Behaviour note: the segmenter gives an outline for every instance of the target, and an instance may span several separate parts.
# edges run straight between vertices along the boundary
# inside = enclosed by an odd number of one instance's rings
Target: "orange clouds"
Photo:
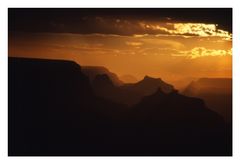
[[[221,29],[217,29],[217,25],[213,24],[195,23],[170,23],[168,22],[164,23],[160,22],[148,23],[139,22],[139,25],[143,28],[149,31],[149,30],[153,30],[157,33],[161,34],[162,33],[166,33],[170,35],[184,35],[189,36],[194,35],[192,36],[206,37],[210,37],[212,36],[224,38],[226,40],[231,40],[232,38],[232,34],[228,32]]]
[[[209,56],[223,56],[232,55],[232,54],[231,50],[223,50],[207,49],[203,47],[197,47],[193,49],[192,48],[190,56],[192,59],[200,57]]]
[[[147,37],[140,40],[146,43],[148,43],[148,45],[166,47],[175,49],[179,49],[184,48],[184,45],[181,43],[177,41],[173,40],[166,39],[156,38],[149,38]]]
[[[214,56],[226,56],[230,55],[231,57],[232,53],[232,50],[228,50],[216,49],[209,49],[202,47],[196,47],[188,51],[179,51],[178,54],[172,55],[175,56],[185,56],[186,58],[193,59],[201,57]]]
[[[132,46],[140,46],[144,43],[140,42],[128,42],[127,40],[126,44]]]
[[[170,37],[167,35],[145,35],[123,36],[119,35],[99,34],[55,34],[44,33],[40,34],[23,34],[25,39],[20,39],[17,33],[16,36],[10,36],[9,49],[10,54],[15,55],[14,52],[20,52],[15,50],[28,51],[33,48],[38,49],[47,49],[51,51],[79,55],[89,54],[94,56],[99,54],[118,55],[126,55],[130,54],[143,55],[159,55],[164,56],[169,55],[177,57],[178,56],[185,56],[189,59],[194,59],[199,57],[208,56],[222,56],[231,55],[231,41],[223,40],[221,39],[223,38],[209,37],[208,36],[201,38],[196,37],[184,38],[174,35]],[[38,53],[37,49],[35,53]]]
[[[210,77],[214,76],[223,77],[227,77],[231,76],[231,43],[231,39],[228,40],[229,36],[224,34],[224,31],[218,32],[217,27],[212,25],[192,24],[170,24],[165,22],[166,25],[163,29],[164,23],[162,22],[160,26],[153,30],[154,26],[148,26],[145,32],[149,32],[149,29],[152,30],[157,34],[152,34],[146,33],[130,35],[102,34],[81,34],[59,33],[13,33],[9,35],[9,56],[31,57],[74,60],[81,65],[93,65],[104,66],[120,75],[125,74],[131,74],[140,79],[147,74],[147,75],[169,79],[191,76],[200,77]],[[122,19],[114,22],[121,24]]]

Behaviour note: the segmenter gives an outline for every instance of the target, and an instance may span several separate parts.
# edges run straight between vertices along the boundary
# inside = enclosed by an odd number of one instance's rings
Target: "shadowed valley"
[[[225,121],[229,124],[231,124],[232,120],[232,79],[230,78],[201,78],[201,79],[194,81],[191,82],[186,88],[183,92],[183,94],[189,96],[202,98],[206,103],[207,106],[218,113],[222,116],[224,117]]]
[[[194,97],[189,97],[181,94],[170,84],[168,84],[159,78],[153,78],[146,76],[141,81],[129,84],[125,84],[118,79],[116,75],[102,68],[100,72],[98,67],[82,67],[71,61],[37,59],[17,58],[9,57],[8,66],[8,71],[9,111],[8,115],[9,135],[9,155],[13,156],[24,155],[83,155],[87,156],[92,155],[96,156],[101,155],[149,155],[153,156],[158,155],[232,155],[231,140],[231,131],[221,115],[205,105],[205,101],[192,95]]]

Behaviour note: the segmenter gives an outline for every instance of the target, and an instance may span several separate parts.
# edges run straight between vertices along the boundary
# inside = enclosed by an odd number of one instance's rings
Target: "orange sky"
[[[173,81],[185,78],[194,77],[231,77],[232,69],[232,34],[219,28],[216,24],[193,23],[187,22],[173,22],[169,20],[161,21],[130,21],[117,19],[115,20],[110,20],[99,17],[99,21],[109,28],[116,28],[119,30],[131,30],[132,33],[139,28],[147,33],[128,35],[104,34],[82,34],[60,33],[29,33],[23,32],[13,33],[9,33],[9,56],[60,59],[74,60],[81,65],[88,65],[105,66],[111,71],[121,75],[129,74],[135,76],[138,80],[147,75],[161,78],[167,81]]]

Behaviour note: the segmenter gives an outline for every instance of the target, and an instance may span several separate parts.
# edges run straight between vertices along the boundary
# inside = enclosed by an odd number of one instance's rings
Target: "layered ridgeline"
[[[114,102],[121,103],[130,106],[137,104],[144,96],[147,96],[152,94],[158,90],[159,87],[163,92],[168,93],[169,93],[175,89],[172,85],[166,83],[159,78],[152,78],[148,76],[146,76],[140,81],[136,83],[126,84],[119,86],[114,85],[114,84],[106,74],[102,75],[97,75],[93,81],[92,85],[94,91],[98,96],[103,97],[110,100]]]
[[[125,83],[135,83],[139,80],[137,78],[132,75],[128,74],[126,74],[121,76],[120,75],[120,79]]]
[[[82,73],[82,68],[74,62],[69,61],[13,58],[9,58],[9,89],[9,112],[8,116],[9,126],[9,155],[231,155],[231,134],[226,128],[225,123],[222,117],[205,106],[203,100],[196,98],[184,96],[178,93],[172,86],[167,84],[162,87],[161,78],[157,80],[161,85],[156,88],[156,91],[146,84],[156,80],[147,76],[141,81],[133,85],[121,86],[117,89],[128,91],[130,96],[132,91],[137,91],[144,95],[140,101],[131,107],[127,107],[123,104],[115,102],[100,95],[96,95],[95,89],[96,85],[106,85],[117,88],[107,75],[99,75],[95,77],[91,84],[89,79],[86,75]],[[124,98],[129,96],[124,94]],[[144,85],[148,86],[144,89]]]
[[[97,75],[102,75],[106,74],[110,79],[113,83],[114,85],[118,86],[123,85],[123,83],[118,77],[115,73],[111,72],[106,68],[102,66],[82,66],[82,71],[85,75],[89,77],[91,83],[94,79],[95,79]]]
[[[232,119],[232,79],[230,78],[202,78],[195,81],[192,81],[186,88],[183,92],[183,94],[189,96],[202,98],[206,103],[207,106],[218,113],[223,116],[226,121],[226,122],[231,123]]]

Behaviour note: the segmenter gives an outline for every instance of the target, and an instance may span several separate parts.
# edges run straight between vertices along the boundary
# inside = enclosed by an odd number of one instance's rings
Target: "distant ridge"
[[[139,80],[137,78],[132,75],[128,74],[120,76],[120,78],[123,82],[124,80],[124,83],[135,83]]]
[[[160,78],[154,78],[146,75],[142,80],[136,83],[131,84],[127,84],[124,86],[123,87],[140,93],[145,96],[148,95],[152,94],[160,88],[163,92],[167,93],[171,92],[174,88],[173,86],[165,82]]]
[[[227,122],[231,122],[232,120],[232,79],[230,78],[201,78],[199,79],[191,82],[182,93],[185,95],[194,97],[198,97],[204,99],[208,107],[217,112],[223,116]]]
[[[102,66],[82,66],[82,72],[89,77],[89,78],[91,82],[94,80],[97,75],[100,75],[107,74],[113,83],[114,85],[118,86],[123,85],[123,83],[118,77],[116,74],[111,72],[106,68]]]
[[[104,75],[96,75],[96,76],[92,83],[93,89],[95,92],[95,94],[99,96],[110,100],[115,102],[120,103],[131,106],[137,103],[145,96],[150,95],[154,93],[159,89],[163,91],[164,93],[168,93],[174,90],[174,87],[171,85],[166,83],[159,78],[154,78],[147,76],[146,76],[140,81],[136,83],[126,84],[124,84],[120,86],[115,86],[108,75],[106,74],[102,74]]]

